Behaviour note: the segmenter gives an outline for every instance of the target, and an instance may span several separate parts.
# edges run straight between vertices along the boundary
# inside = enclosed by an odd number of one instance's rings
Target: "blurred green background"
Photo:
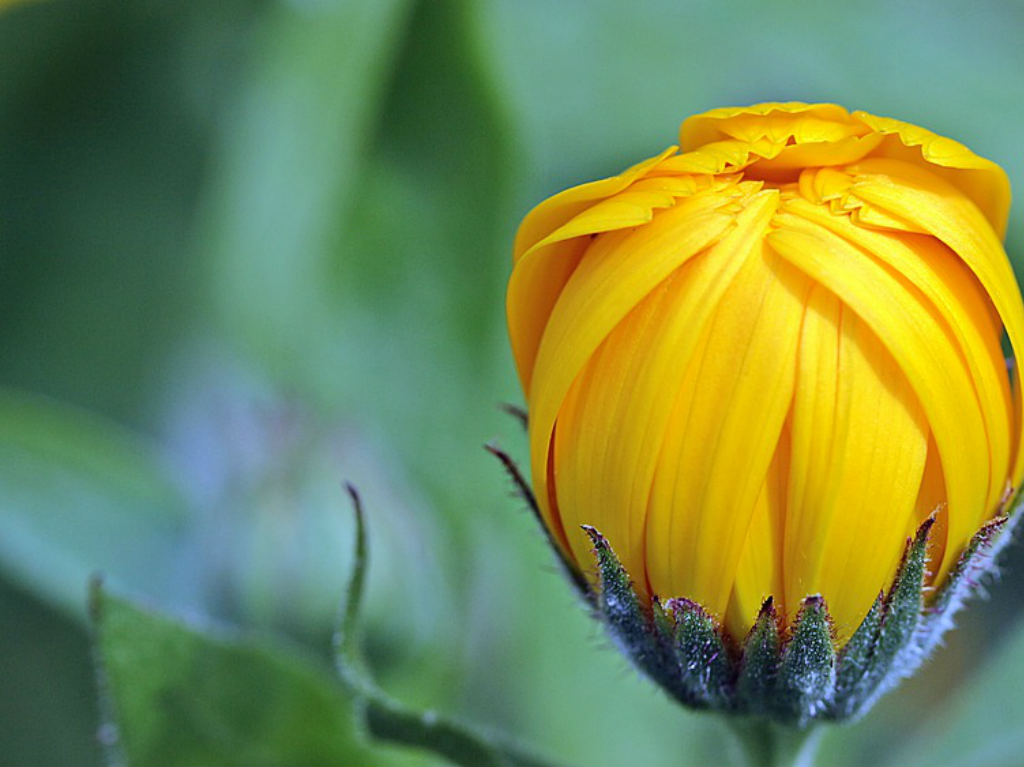
[[[493,438],[525,459],[525,438],[495,404],[521,401],[505,337],[502,301],[514,228],[529,206],[564,186],[615,172],[672,144],[682,117],[711,107],[776,99],[827,100],[911,121],[957,138],[1004,165],[1016,187],[1024,188],[1020,127],[1024,120],[1024,4],[1012,2],[542,2],[530,0],[132,0],[59,0],[13,5],[0,19],[0,764],[102,762],[85,605],[87,576],[101,570],[112,586],[174,613],[256,630],[326,659],[354,532],[340,481],[354,481],[366,500],[372,552],[365,652],[381,686],[403,701],[516,734],[566,764],[715,764],[730,759],[717,721],[679,710],[626,666],[574,599],[532,521],[509,496],[509,483],[480,445]],[[1024,553],[1014,544],[991,600],[974,606],[934,661],[858,725],[827,736],[823,764],[1022,764],[1024,749]],[[1010,225],[1009,250],[1024,267],[1024,208],[1017,207]],[[396,763],[423,763],[412,751],[379,752]]]

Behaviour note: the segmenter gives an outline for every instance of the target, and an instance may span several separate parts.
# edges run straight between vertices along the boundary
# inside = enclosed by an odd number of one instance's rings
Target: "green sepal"
[[[844,669],[844,678],[849,684],[844,691],[841,706],[832,706],[827,713],[830,718],[840,719],[857,718],[865,713],[878,698],[915,670],[923,659],[923,655],[914,640],[921,622],[924,609],[924,593],[929,535],[936,519],[932,515],[919,526],[914,538],[908,542],[893,582],[883,604],[876,638],[868,652],[860,652],[861,670],[859,677],[854,669]],[[869,624],[862,639],[866,639],[871,630]],[[870,610],[866,621],[872,619]]]
[[[914,671],[924,658],[913,640],[923,617],[928,540],[935,519],[932,515],[921,524],[913,540],[909,542],[887,598],[876,644],[865,679],[873,688],[862,704],[861,710],[866,711],[876,699]]]
[[[773,700],[781,650],[781,640],[778,627],[778,619],[772,598],[768,597],[763,604],[756,620],[744,643],[736,687],[737,706],[741,712],[758,715],[771,716],[775,708]]]
[[[679,677],[681,691],[689,705],[700,708],[708,707],[719,710],[730,707],[732,703],[732,690],[735,683],[734,666],[722,637],[720,628],[712,617],[697,603],[684,598],[676,598],[668,601],[665,606],[674,619],[673,646],[680,672]]]
[[[683,598],[643,600],[608,542],[594,527],[582,526],[593,542],[597,565],[597,588],[587,587],[588,599],[620,648],[637,667],[679,701],[693,708],[716,710],[752,720],[774,721],[782,726],[804,728],[817,720],[842,721],[861,717],[879,697],[918,667],[950,622],[950,615],[977,587],[979,579],[992,569],[994,559],[1021,514],[1017,511],[987,523],[974,537],[943,586],[929,599],[926,582],[929,535],[935,523],[934,515],[923,522],[907,545],[888,592],[879,595],[850,639],[837,651],[825,599],[817,595],[806,597],[789,634],[784,636],[772,598],[767,598],[741,647],[736,649],[714,617],[698,603]]]
[[[934,650],[945,632],[953,626],[953,618],[969,597],[976,593],[980,583],[988,573],[995,569],[995,560],[1003,546],[1012,538],[1012,529],[1020,518],[1019,512],[1012,515],[996,517],[982,526],[962,553],[943,584],[926,604],[924,619],[919,628],[915,641],[925,656]]]
[[[835,691],[828,713],[829,719],[842,720],[851,717],[856,713],[865,694],[862,688],[862,682],[869,667],[869,661],[877,644],[885,603],[884,593],[879,593],[869,612],[853,635],[842,648],[837,658]]]
[[[776,677],[774,698],[776,718],[803,728],[826,708],[831,699],[835,684],[835,656],[830,619],[823,597],[814,595],[806,597],[798,614],[791,637],[784,646]]]
[[[495,444],[489,443],[483,447],[499,461],[513,483],[516,495],[525,502],[547,539],[549,545],[558,558],[562,571],[571,582],[580,596],[588,602],[593,602],[593,594],[584,576],[555,539],[545,522],[533,491],[523,475],[514,459],[506,452]],[[526,424],[524,414],[522,424]]]
[[[676,660],[665,635],[658,630],[653,617],[642,606],[629,576],[606,539],[593,527],[585,525],[581,528],[588,534],[593,544],[598,567],[599,589],[594,595],[595,606],[614,640],[627,657],[631,659],[639,669],[679,698],[683,688],[671,683],[680,677]],[[682,702],[690,704],[689,700],[681,697]],[[661,620],[662,629],[667,625]]]

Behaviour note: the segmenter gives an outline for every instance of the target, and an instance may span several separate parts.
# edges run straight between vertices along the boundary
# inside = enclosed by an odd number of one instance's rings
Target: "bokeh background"
[[[372,551],[365,652],[380,684],[398,699],[516,734],[564,763],[621,765],[721,763],[730,759],[717,721],[677,709],[627,667],[576,602],[538,532],[482,443],[494,439],[525,459],[525,439],[496,403],[521,401],[504,334],[503,295],[515,225],[531,204],[565,186],[612,173],[671,144],[683,116],[715,106],[770,100],[828,100],[926,125],[1003,164],[1017,187],[1024,188],[1024,5],[1014,2],[880,2],[425,0],[58,0],[13,4],[0,16],[0,763],[92,764],[102,761],[85,600],[88,574],[102,570],[111,586],[174,613],[259,631],[324,658],[351,556],[352,523],[340,482],[358,484],[367,505]],[[1024,550],[1013,544],[991,600],[973,607],[932,663],[858,725],[827,736],[822,764],[1021,764],[1024,751]],[[1024,267],[1024,207],[1016,207],[1008,249]],[[390,749],[381,759],[423,764],[423,756]]]

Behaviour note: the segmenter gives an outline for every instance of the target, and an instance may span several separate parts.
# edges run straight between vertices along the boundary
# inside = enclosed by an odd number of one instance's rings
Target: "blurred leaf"
[[[328,408],[374,423],[375,427],[419,447],[426,431],[440,439],[459,431],[454,419],[477,418],[465,395],[488,410],[499,395],[483,379],[506,360],[501,297],[511,233],[506,193],[508,170],[513,167],[498,87],[485,69],[473,19],[475,3],[458,0],[415,3],[391,1],[283,5],[263,21],[249,79],[226,123],[200,234],[214,277],[211,295],[231,340],[278,379]],[[475,455],[479,436],[461,444]]]
[[[103,731],[114,761],[136,764],[324,764],[379,763],[380,757],[358,741],[352,721],[353,706],[327,670],[281,647],[253,639],[201,631],[114,597],[98,584],[92,595],[102,699],[108,719]]]
[[[174,570],[187,522],[180,498],[145,445],[102,419],[44,399],[0,389],[0,568],[8,572],[14,579],[70,613],[84,617],[86,583],[90,574],[101,569],[113,580],[132,584],[132,588],[164,597],[189,587],[190,581]]]
[[[153,405],[165,380],[181,363],[167,358],[193,326],[204,327],[197,308],[199,292],[187,247],[196,197],[205,170],[211,108],[197,96],[233,70],[233,56],[255,0],[198,0],[188,3],[169,3],[158,0],[78,0],[68,2],[25,2],[0,16],[0,250],[0,380],[6,385],[32,390],[113,416],[124,423],[153,423]],[[203,79],[188,76],[198,57],[187,47],[200,18],[206,19],[208,34]]]
[[[102,754],[95,736],[99,719],[95,694],[95,676],[91,668],[89,640],[83,627],[0,577],[0,690],[0,764],[98,765],[102,763]]]
[[[895,744],[906,744],[890,761],[895,764],[994,767],[1020,763],[1024,748],[1024,732],[1020,725],[1024,717],[1024,624],[1018,624],[1017,629],[1004,645],[988,659],[982,671],[961,689],[951,688],[943,706],[933,713],[927,723],[913,739],[896,739]]]
[[[474,21],[475,3],[460,0],[376,4],[377,27],[362,29],[366,16],[361,3],[289,5],[260,29],[262,57],[254,57],[253,76],[224,132],[224,145],[205,212],[214,299],[234,349],[253,361],[276,383],[380,445],[399,476],[409,477],[420,521],[441,531],[429,547],[449,564],[450,582],[430,578],[416,607],[395,617],[409,624],[408,614],[451,590],[461,614],[431,619],[443,635],[436,662],[403,664],[418,649],[402,642],[380,643],[407,700],[426,675],[446,681],[433,685],[432,703],[443,705],[459,697],[465,657],[481,664],[480,674],[493,673],[481,654],[462,649],[482,639],[461,629],[469,611],[491,598],[495,568],[474,579],[461,575],[490,557],[467,530],[486,527],[486,515],[475,513],[499,497],[504,485],[479,447],[505,419],[493,406],[515,388],[503,325],[502,286],[508,270],[512,223],[508,214],[507,178],[515,160],[509,150],[500,91],[487,69]],[[495,709],[508,705],[503,696],[487,696]]]
[[[470,0],[419,1],[412,13],[367,162],[358,180],[350,211],[339,224],[331,283],[338,320],[327,332],[333,357],[320,357],[339,361],[317,374],[328,383],[320,388],[351,417],[386,435],[398,457],[438,511],[447,532],[460,537],[475,526],[488,527],[483,516],[474,512],[497,497],[494,467],[478,446],[509,420],[494,407],[499,400],[519,397],[507,349],[502,296],[510,262],[510,244],[514,226],[509,209],[509,180],[516,167],[500,86],[491,73],[476,23],[477,3]],[[458,540],[452,553],[456,571],[479,552],[478,541]],[[474,589],[485,585],[474,580],[457,583]]]
[[[353,561],[346,591],[344,605],[335,635],[335,666],[341,680],[351,694],[365,701],[365,713],[368,729],[376,738],[430,750],[455,764],[467,767],[478,765],[540,765],[548,763],[511,742],[506,738],[480,732],[459,722],[448,719],[432,711],[420,712],[392,700],[369,678],[359,652],[359,641],[361,613],[365,592],[368,553],[364,513],[358,492],[350,483],[347,488],[353,507],[356,526]]]
[[[208,252],[213,271],[213,295],[230,331],[257,358],[285,372],[319,336],[309,330],[326,326],[334,314],[322,286],[330,273],[325,259],[338,217],[343,214],[357,168],[367,144],[407,0],[334,1],[278,3],[260,20],[247,77],[225,123],[206,205],[202,248]]]

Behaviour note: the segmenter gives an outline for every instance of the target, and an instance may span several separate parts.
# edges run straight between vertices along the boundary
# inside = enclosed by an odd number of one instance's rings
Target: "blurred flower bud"
[[[1024,344],[1024,307],[1003,246],[1010,194],[1005,172],[960,144],[908,124],[826,104],[773,103],[738,109],[717,109],[684,121],[679,144],[613,178],[578,186],[548,199],[528,214],[518,232],[507,306],[512,349],[528,404],[532,483],[540,515],[570,568],[587,576],[587,589],[618,640],[639,666],[682,702],[798,723],[857,716],[931,649],[996,544],[1008,503],[1022,476],[1021,393],[1008,372],[1002,345],[1004,332],[1016,357]]]

